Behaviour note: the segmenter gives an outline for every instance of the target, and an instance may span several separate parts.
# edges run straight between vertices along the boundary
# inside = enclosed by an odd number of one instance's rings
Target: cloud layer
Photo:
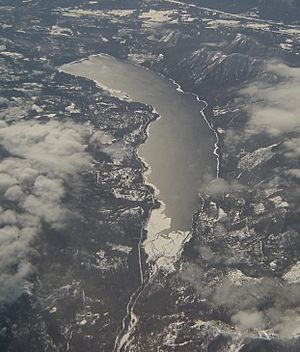
[[[205,278],[207,273],[207,268],[204,268],[197,264],[189,264],[183,267],[180,276],[183,280],[189,282],[199,294],[203,298],[215,306],[224,306],[231,318],[231,322],[240,330],[244,332],[254,329],[262,330],[266,330],[270,329],[283,337],[292,337],[299,333],[300,313],[299,307],[300,301],[299,288],[300,284],[289,284],[285,281],[274,278],[267,278],[255,279],[245,276],[241,272],[239,273],[240,281],[234,276],[227,275],[222,278],[216,277],[215,282],[208,284]]]
[[[280,63],[274,62],[266,66],[266,71],[277,76],[279,83],[270,85],[268,84],[256,83],[243,90],[242,93],[250,97],[253,102],[250,112],[250,119],[248,123],[247,130],[248,134],[255,134],[261,132],[265,132],[271,135],[277,136],[283,133],[299,130],[300,126],[300,101],[299,96],[300,68],[292,68]]]
[[[85,150],[85,141],[87,137],[87,131],[83,126],[69,122],[62,122],[54,121],[43,124],[35,121],[30,121],[8,125],[1,122],[0,129],[0,143],[2,147],[10,156],[0,160],[0,197],[1,201],[0,214],[0,304],[14,300],[23,292],[26,285],[26,280],[31,273],[33,269],[30,263],[30,255],[34,252],[32,244],[44,225],[57,230],[64,227],[68,214],[64,203],[65,191],[65,183],[71,180],[74,175],[89,167],[91,157]]]
[[[223,179],[224,178],[220,178],[214,179],[208,178],[203,184],[200,189],[200,193],[203,193],[208,194],[212,196],[223,196],[229,193],[232,193],[244,190],[246,187],[240,184],[236,181],[234,180],[230,183]]]

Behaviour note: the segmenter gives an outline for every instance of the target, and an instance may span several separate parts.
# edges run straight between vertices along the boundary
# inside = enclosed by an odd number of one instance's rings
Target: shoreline
[[[138,252],[138,257],[140,276],[140,286],[131,296],[127,304],[126,310],[126,314],[122,320],[122,327],[120,332],[116,338],[113,352],[120,352],[122,348],[130,342],[131,333],[138,322],[138,317],[134,314],[134,309],[137,301],[144,290],[145,280],[142,258],[142,250],[147,256],[146,264],[150,265],[150,278],[154,276],[159,267],[155,264],[161,257],[152,262],[145,248],[146,243],[152,242],[148,237],[144,238],[143,232],[145,231],[149,234],[148,227],[155,212],[159,212],[160,218],[160,222],[158,226],[164,226],[163,220],[169,222],[168,228],[164,227],[154,235],[157,239],[163,231],[170,229],[171,219],[163,216],[163,213],[166,206],[163,201],[159,199],[160,190],[148,180],[147,175],[151,174],[151,166],[139,153],[139,149],[141,145],[145,144],[150,134],[151,123],[154,123],[163,117],[158,112],[153,106],[143,103],[151,108],[151,112],[157,117],[153,120],[149,120],[145,127],[144,131],[146,138],[133,150],[143,167],[143,179],[146,186],[153,190],[153,206],[156,199],[160,204],[159,208],[150,208],[147,219],[143,224],[137,250]],[[125,60],[129,64],[137,66],[152,72],[169,81],[174,85],[177,92],[186,95],[191,95],[200,103],[204,105],[199,111],[200,115],[204,120],[209,129],[215,136],[215,141],[212,153],[216,160],[216,178],[219,177],[220,160],[219,149],[219,137],[217,131],[207,118],[204,111],[208,107],[208,103],[200,98],[196,93],[184,91],[180,85],[173,79],[166,77],[162,73],[154,71],[149,68],[131,61]],[[196,209],[191,218],[191,225],[189,230],[185,232],[177,231],[183,238],[180,243],[178,250],[171,258],[176,262],[178,256],[182,251],[186,243],[191,239],[193,228],[193,216],[200,211]],[[125,92],[113,90],[103,85],[98,80],[90,79],[100,88],[107,91],[113,96],[121,100],[132,102],[130,95]],[[105,56],[116,60],[120,60],[107,53],[91,54],[86,58],[82,58],[72,62],[61,65],[57,71],[67,73],[63,69],[64,66],[70,65],[91,59],[91,58]],[[168,235],[176,234],[176,231],[169,231]],[[78,75],[71,73],[72,76],[83,77],[85,76]],[[122,97],[129,97],[126,99],[122,99]],[[121,96],[115,93],[121,93]]]

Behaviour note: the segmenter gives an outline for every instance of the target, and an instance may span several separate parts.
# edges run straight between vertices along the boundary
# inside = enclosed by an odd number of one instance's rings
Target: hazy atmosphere
[[[29,0],[0,0],[0,352],[100,352],[300,352],[300,346],[300,188],[300,6],[296,0],[225,0],[109,0]]]

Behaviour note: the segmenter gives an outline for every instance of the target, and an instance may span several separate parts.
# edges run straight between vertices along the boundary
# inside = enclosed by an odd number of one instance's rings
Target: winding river
[[[193,214],[199,209],[201,202],[199,195],[199,190],[206,175],[216,175],[216,166],[218,159],[216,145],[216,136],[205,119],[204,110],[207,106],[205,102],[198,99],[195,95],[183,92],[177,84],[152,71],[131,63],[119,60],[108,55],[102,54],[95,56],[91,56],[87,59],[64,65],[59,69],[64,72],[94,80],[101,86],[114,92],[117,96],[126,93],[131,100],[153,106],[161,117],[149,125],[147,141],[139,147],[138,153],[148,166],[148,171],[145,176],[146,181],[155,188],[157,197],[161,204],[160,208],[152,211],[147,226],[147,237],[140,245],[147,255],[149,261],[154,267],[168,271],[172,271],[185,243],[190,239]],[[123,333],[117,341],[115,351],[121,351],[130,341],[130,335],[138,321],[133,309],[139,293],[138,291],[132,298],[128,305],[128,314],[123,323]],[[143,282],[143,274],[141,270],[141,276]]]

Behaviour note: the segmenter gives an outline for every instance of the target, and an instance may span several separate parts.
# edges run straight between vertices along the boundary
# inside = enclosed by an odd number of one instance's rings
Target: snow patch
[[[285,279],[289,284],[293,284],[300,283],[300,261],[298,261],[288,272],[283,275],[283,279]]]

